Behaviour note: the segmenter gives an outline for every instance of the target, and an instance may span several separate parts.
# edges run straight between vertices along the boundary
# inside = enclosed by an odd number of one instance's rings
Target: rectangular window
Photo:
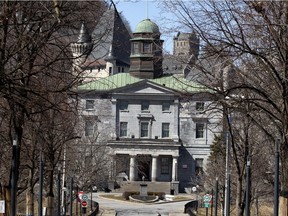
[[[151,47],[150,44],[151,43],[144,43],[143,46],[143,52],[146,53],[151,53],[151,48],[149,47]]]
[[[86,121],[85,124],[85,136],[92,136],[94,133],[94,122],[92,121]]]
[[[133,43],[133,48],[132,52],[135,54],[139,54],[139,44],[137,43]]]
[[[201,158],[196,158],[195,161],[195,174],[197,175],[203,173],[203,159]]]
[[[120,122],[120,137],[127,137],[127,127],[128,123],[126,122]]]
[[[121,71],[121,67],[118,67],[118,73],[122,72]]]
[[[128,109],[128,101],[122,101],[121,100],[119,109],[122,111],[127,111]]]
[[[122,67],[122,72],[124,72],[124,67]]]
[[[149,123],[147,122],[142,122],[141,125],[141,137],[148,137],[149,133],[148,134],[149,130],[148,132],[149,127]]]
[[[162,123],[162,138],[169,137],[169,125],[171,124],[167,123]]]
[[[94,100],[86,100],[86,105],[85,106],[86,110],[93,110],[94,108]]]
[[[112,75],[112,67],[109,67],[109,75]]]
[[[169,174],[169,158],[165,157],[161,158],[161,174]]]
[[[163,102],[162,107],[162,112],[169,112],[170,110],[170,103],[168,102]]]
[[[196,111],[204,111],[204,102],[196,102]]]
[[[205,127],[204,123],[196,123],[196,138],[204,138],[204,125]]]
[[[149,112],[149,102],[147,101],[142,101],[141,104],[141,112]]]

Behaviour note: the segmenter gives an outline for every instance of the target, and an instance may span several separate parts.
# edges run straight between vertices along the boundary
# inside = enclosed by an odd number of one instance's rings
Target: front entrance
[[[141,156],[137,156],[137,163],[138,179],[136,180],[141,181],[142,181],[144,176],[146,182],[151,180],[150,172],[151,168],[151,156],[147,155],[139,155]]]

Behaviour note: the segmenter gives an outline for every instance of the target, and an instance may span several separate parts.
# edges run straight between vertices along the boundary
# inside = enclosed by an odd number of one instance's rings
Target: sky
[[[143,0],[114,0],[114,2],[117,8],[118,12],[122,12],[122,13],[129,23],[131,27],[132,31],[134,31],[138,23],[143,20],[147,18],[147,14],[148,14],[148,18],[154,22],[159,26],[161,32],[161,27],[159,22],[157,22],[161,16],[160,9],[158,6],[157,1],[160,1],[158,0],[147,0],[149,1]],[[163,46],[164,50],[169,52],[172,53],[173,47],[173,34],[172,34],[168,36],[162,34],[160,38],[164,40],[164,44]],[[148,11],[147,8],[147,4],[148,6]]]

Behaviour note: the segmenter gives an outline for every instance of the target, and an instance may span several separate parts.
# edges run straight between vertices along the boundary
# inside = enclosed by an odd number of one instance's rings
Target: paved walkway
[[[163,204],[171,203],[170,206],[174,204],[172,203],[175,203],[175,210],[173,210],[173,213],[169,213],[169,216],[186,216],[189,214],[183,214],[185,202],[181,203],[181,207],[179,209],[179,203],[177,207],[176,206],[179,201],[169,201],[171,202],[166,202],[152,203],[155,205],[160,204],[159,208],[160,207],[162,203]],[[107,203],[108,205],[105,206],[100,204],[100,208],[99,215],[104,216],[114,216],[116,215],[116,211],[112,208],[106,206],[111,206]],[[105,198],[100,196],[102,195],[101,194],[97,194],[99,198],[104,199],[105,199],[109,202],[110,199],[112,204],[112,202],[119,202],[123,207],[123,203],[127,203],[127,208],[129,208],[128,206],[132,204],[132,205],[136,205],[138,204],[125,201],[121,201],[113,199]],[[177,196],[182,197],[186,197],[192,200],[194,198],[196,198],[193,195],[189,194],[180,194]],[[146,205],[152,205],[150,204],[143,204]],[[115,195],[118,194],[120,193],[115,193]],[[140,205],[139,208],[141,209]],[[190,200],[186,201],[189,202],[189,201]],[[140,216],[139,213],[138,216]]]

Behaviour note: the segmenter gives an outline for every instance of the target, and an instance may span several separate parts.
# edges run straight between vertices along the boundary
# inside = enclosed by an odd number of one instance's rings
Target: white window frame
[[[150,111],[149,110],[150,106],[149,101],[142,101],[141,104],[141,112],[144,113],[149,113]]]
[[[86,120],[85,123],[84,133],[85,137],[93,136],[95,131],[94,132],[95,128],[95,123],[91,120]]]
[[[200,112],[205,110],[205,103],[203,102],[196,102],[195,106],[195,110]]]
[[[195,138],[197,139],[201,139],[205,138],[205,123],[201,122],[197,122],[195,126]],[[202,136],[199,135],[202,134]]]
[[[162,105],[162,112],[170,112],[170,110],[171,104],[168,102],[163,102]]]
[[[127,137],[128,131],[128,122],[120,122],[120,125],[119,130],[120,128],[119,135],[121,137]]]
[[[149,122],[143,121],[141,122],[140,123],[140,137],[143,138],[149,138]],[[144,124],[147,125],[147,136],[143,136],[143,133],[142,133],[144,130],[143,131],[142,127]],[[146,133],[146,128],[145,131]]]
[[[94,110],[95,108],[95,100],[90,99],[86,99],[88,100],[85,100],[85,109],[88,110]]]
[[[170,137],[170,123],[162,123],[162,138],[166,138]],[[168,129],[166,128],[167,126],[168,124]],[[168,136],[167,134],[168,132]]]

